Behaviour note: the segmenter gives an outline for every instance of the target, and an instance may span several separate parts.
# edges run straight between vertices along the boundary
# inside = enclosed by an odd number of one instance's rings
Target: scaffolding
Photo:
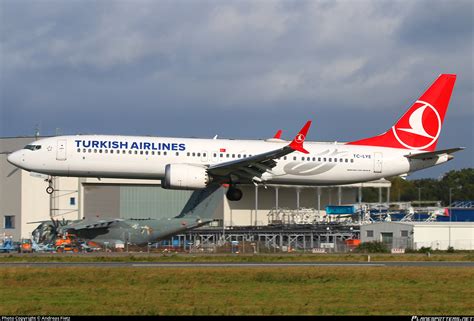
[[[245,253],[266,253],[289,252],[299,251],[302,252],[314,252],[314,249],[324,249],[324,252],[346,252],[354,248],[348,245],[347,240],[359,239],[360,233],[360,225],[355,225],[351,226],[342,224],[309,224],[307,225],[288,225],[283,228],[278,228],[269,226],[265,227],[256,227],[252,226],[229,229],[215,228],[200,228],[189,231],[185,234],[176,235],[167,244],[175,244],[173,248],[196,253],[216,253],[220,252]]]

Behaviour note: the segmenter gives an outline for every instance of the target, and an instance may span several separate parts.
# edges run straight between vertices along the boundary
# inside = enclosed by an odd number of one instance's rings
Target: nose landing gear
[[[49,186],[46,188],[46,192],[49,194],[52,194],[54,191],[52,180],[52,179],[51,175],[47,180]]]

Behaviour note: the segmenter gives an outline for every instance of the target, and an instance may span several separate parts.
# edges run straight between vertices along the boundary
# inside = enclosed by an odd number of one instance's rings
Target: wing
[[[312,121],[308,121],[296,136],[290,144],[282,148],[245,158],[212,165],[208,169],[208,174],[219,182],[226,182],[239,180],[260,182],[262,174],[266,172],[271,172],[271,169],[276,166],[277,162],[275,160],[295,151],[299,151],[306,154],[310,153],[302,147]]]
[[[68,230],[72,229],[76,230],[80,230],[89,229],[87,230],[96,229],[101,229],[108,228],[113,225],[123,221],[123,219],[102,219],[98,220],[88,220],[70,223],[62,227],[64,230]]]

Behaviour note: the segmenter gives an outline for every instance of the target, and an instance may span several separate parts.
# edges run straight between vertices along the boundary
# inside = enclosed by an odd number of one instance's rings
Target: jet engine
[[[210,181],[210,178],[205,167],[187,164],[167,164],[165,168],[165,177],[162,181],[162,187],[166,189],[175,189],[190,190],[201,189],[206,187]]]

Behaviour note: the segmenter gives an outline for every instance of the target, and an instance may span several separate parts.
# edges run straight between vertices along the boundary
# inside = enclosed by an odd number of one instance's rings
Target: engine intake
[[[165,177],[162,181],[162,187],[166,189],[173,189],[190,190],[201,189],[206,187],[210,181],[209,176],[205,167],[195,165],[183,164],[167,164],[165,168]]]

